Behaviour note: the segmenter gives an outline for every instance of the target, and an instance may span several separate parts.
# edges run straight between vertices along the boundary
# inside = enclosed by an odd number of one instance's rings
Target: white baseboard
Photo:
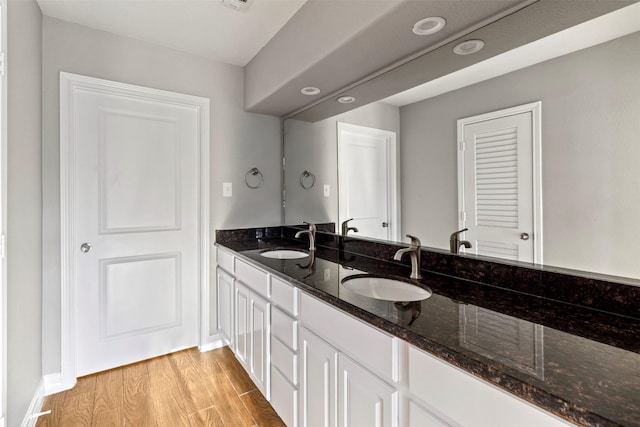
[[[43,404],[45,395],[44,392],[44,379],[41,380],[31,401],[24,418],[21,424],[21,427],[35,427],[37,420]]]
[[[44,395],[47,396],[64,391],[71,389],[75,386],[75,381],[66,384],[61,373],[52,373],[46,375],[43,377],[44,383]]]
[[[223,347],[229,344],[227,340],[223,334],[218,333],[210,336],[206,339],[204,343],[201,343],[197,348],[202,352],[210,351],[219,348]]]

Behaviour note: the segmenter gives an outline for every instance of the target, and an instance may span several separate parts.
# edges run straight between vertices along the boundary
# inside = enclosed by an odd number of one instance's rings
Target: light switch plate
[[[324,197],[329,197],[330,195],[330,185],[326,184],[324,186]]]
[[[232,197],[232,183],[230,182],[223,182],[223,197]]]

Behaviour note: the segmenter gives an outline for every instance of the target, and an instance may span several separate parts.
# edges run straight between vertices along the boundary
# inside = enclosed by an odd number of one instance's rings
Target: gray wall
[[[457,228],[457,204],[456,123],[457,119],[536,101],[542,100],[542,138],[544,263],[570,268],[640,278],[638,219],[640,215],[640,175],[637,170],[640,159],[640,77],[640,32],[622,38],[401,108],[402,219],[403,231],[418,235],[426,246],[448,248],[448,235]]]
[[[20,425],[40,381],[42,372],[41,343],[42,330],[41,309],[42,305],[41,268],[41,160],[41,14],[35,0],[13,0],[8,2],[8,41],[7,54],[8,72],[8,158],[7,241],[8,245],[7,268],[7,389],[7,426],[12,427]]]
[[[399,132],[400,125],[399,108],[381,103],[373,103],[348,112],[314,123],[310,123],[291,119],[285,120],[284,131],[286,144],[284,149],[286,161],[285,179],[286,205],[284,223],[294,224],[306,221],[322,223],[338,221],[338,179],[337,156],[337,122],[342,122],[392,131]],[[302,188],[299,181],[304,169],[314,173],[317,179],[314,187],[308,190]],[[330,197],[323,197],[323,187],[329,183],[331,191]]]
[[[240,68],[124,37],[45,17],[43,21],[43,213],[44,325],[43,344],[45,373],[60,372],[60,269],[59,247],[60,243],[59,210],[59,72],[63,71],[210,98],[211,104],[211,220],[212,241],[216,228],[224,228],[279,225],[281,220],[280,195],[280,165],[281,161],[280,120],[274,117],[243,112],[243,72]],[[258,190],[249,190],[244,183],[245,172],[256,166],[264,173],[264,184]],[[233,198],[222,198],[222,182],[233,182]],[[215,276],[212,274],[212,289],[215,289]],[[216,319],[214,305],[211,318]]]

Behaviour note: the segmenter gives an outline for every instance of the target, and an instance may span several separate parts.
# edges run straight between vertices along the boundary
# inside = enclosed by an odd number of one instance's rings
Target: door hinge
[[[0,235],[0,258],[5,258],[6,252],[6,240],[5,235]]]
[[[461,211],[460,214],[460,220],[462,223],[466,223],[466,211]]]
[[[4,52],[0,52],[0,76],[4,77],[6,68],[5,54]]]
[[[459,150],[461,151],[465,151],[465,145],[466,145],[464,140],[460,141],[459,142]]]

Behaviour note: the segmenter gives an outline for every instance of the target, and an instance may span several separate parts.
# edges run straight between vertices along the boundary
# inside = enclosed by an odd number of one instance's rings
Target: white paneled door
[[[397,195],[396,156],[396,132],[338,122],[338,156],[339,218],[340,222],[353,218],[349,225],[358,228],[357,236],[368,237],[385,240],[399,240],[399,220]]]
[[[465,252],[500,258],[531,262],[541,262],[542,249],[540,179],[540,103],[535,103],[457,121],[460,142],[459,159],[459,187],[460,227],[469,229],[464,236],[473,246]]]
[[[198,344],[200,262],[199,257],[199,142],[200,134],[199,111],[194,106],[135,91],[111,90],[98,86],[74,89],[71,100],[69,133],[75,144],[75,156],[71,169],[74,176],[71,250],[74,274],[77,375],[81,376],[164,354]]]

